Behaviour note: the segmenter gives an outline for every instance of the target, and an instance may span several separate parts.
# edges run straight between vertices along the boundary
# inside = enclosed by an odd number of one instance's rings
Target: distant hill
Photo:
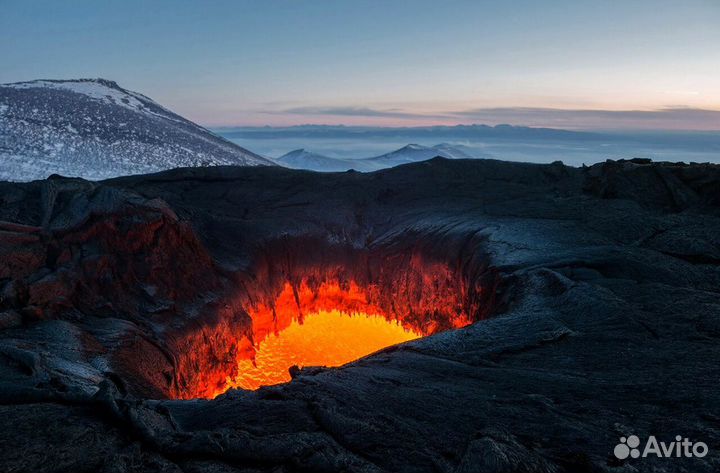
[[[81,79],[68,81],[42,80],[0,85],[0,180],[24,181],[44,178],[54,173],[91,179],[102,179],[121,175],[145,173],[186,166],[240,165],[244,166],[273,165],[271,161],[247,150],[168,110],[144,95],[124,89],[114,82],[102,79]]]
[[[277,163],[283,166],[295,169],[303,169],[324,172],[339,172],[354,169],[360,171],[367,171],[376,169],[371,163],[362,162],[365,160],[358,160],[334,158],[307,151],[304,149],[299,149],[290,152],[276,159]]]
[[[416,144],[410,144],[400,149],[380,156],[361,160],[367,162],[377,169],[389,167],[393,167],[398,165],[428,160],[438,156],[450,159],[473,159],[475,157],[458,148],[448,144],[441,144],[430,147]]]
[[[330,157],[302,149],[292,151],[276,159],[277,164],[294,169],[303,169],[324,172],[340,172],[352,169],[358,171],[368,172],[404,164],[428,160],[439,156],[451,159],[474,159],[475,157],[458,147],[447,144],[441,144],[430,147],[416,144],[410,144],[395,151],[375,157],[359,159],[346,159]]]

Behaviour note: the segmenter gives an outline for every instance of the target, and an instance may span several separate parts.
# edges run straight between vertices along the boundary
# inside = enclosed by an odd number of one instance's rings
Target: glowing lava
[[[254,360],[242,359],[238,361],[238,376],[228,382],[230,386],[253,390],[260,387],[290,381],[289,368],[294,365],[301,366],[340,366],[386,347],[421,337],[420,333],[407,330],[397,322],[388,320],[381,316],[362,313],[349,314],[336,310],[326,311],[322,310],[305,316],[302,323],[295,319],[287,327],[276,334],[272,333],[260,342]]]
[[[218,381],[204,384],[200,390],[195,390],[194,397],[216,396],[232,388],[255,390],[262,387],[291,381],[289,370],[292,366],[341,366],[389,346],[469,324],[472,320],[457,302],[457,289],[447,271],[436,269],[423,273],[411,272],[374,283],[361,285],[353,280],[328,280],[321,282],[311,276],[293,284],[286,280],[274,296],[257,299],[248,304],[246,310],[252,321],[252,337],[238,339],[236,371],[221,378],[207,376]],[[265,294],[260,289],[256,294]]]

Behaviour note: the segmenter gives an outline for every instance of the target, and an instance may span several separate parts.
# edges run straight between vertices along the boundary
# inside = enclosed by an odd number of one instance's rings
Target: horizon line
[[[266,125],[250,124],[215,125],[199,123],[204,127],[211,130],[254,129],[285,129],[309,127],[326,128],[369,129],[391,129],[403,130],[438,128],[479,127],[492,129],[503,128],[517,128],[539,130],[564,131],[570,133],[583,133],[590,134],[594,133],[659,132],[681,133],[685,132],[694,133],[720,133],[720,128],[715,129],[685,128],[681,129],[665,128],[578,128],[574,129],[539,125],[531,125],[504,123],[493,124],[481,123],[436,124],[424,125],[359,125],[340,123],[336,124],[328,123],[303,123],[288,125]]]

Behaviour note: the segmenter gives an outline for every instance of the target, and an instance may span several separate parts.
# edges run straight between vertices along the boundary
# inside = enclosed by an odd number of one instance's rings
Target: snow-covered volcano
[[[54,173],[91,179],[101,179],[123,175],[153,172],[171,168],[189,166],[239,165],[247,166],[274,165],[271,161],[238,146],[161,106],[144,95],[123,89],[114,82],[102,79],[81,79],[64,81],[42,80],[0,85],[0,180],[24,181],[44,178]]]

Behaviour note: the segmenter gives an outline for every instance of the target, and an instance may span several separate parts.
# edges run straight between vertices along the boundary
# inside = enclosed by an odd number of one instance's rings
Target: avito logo
[[[675,436],[675,441],[671,442],[659,442],[654,435],[649,436],[641,453],[640,446],[640,438],[634,434],[629,436],[620,438],[620,442],[614,447],[614,455],[619,459],[646,457],[654,455],[660,458],[684,458],[696,457],[701,458],[706,456],[708,452],[708,446],[703,442],[693,442],[679,435]]]

